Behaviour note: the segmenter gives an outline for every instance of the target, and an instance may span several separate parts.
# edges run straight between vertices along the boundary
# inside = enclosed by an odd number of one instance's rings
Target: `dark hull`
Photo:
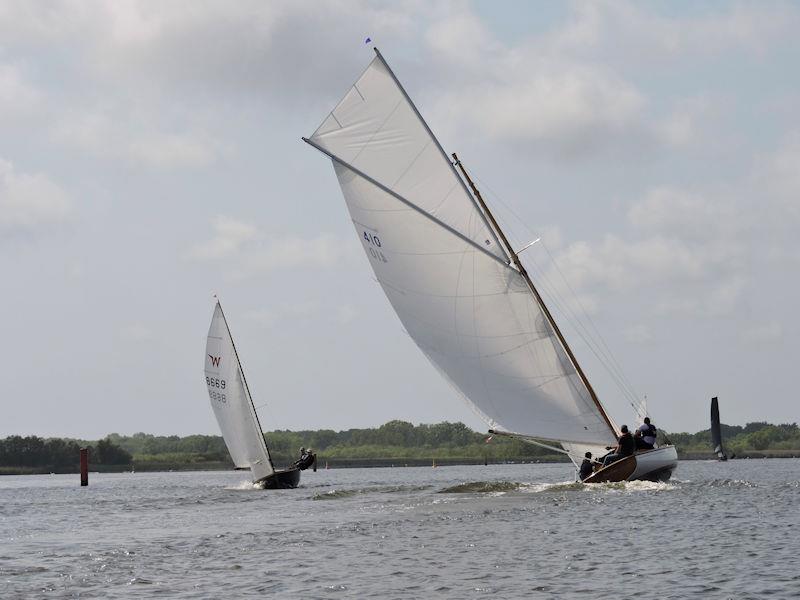
[[[300,479],[300,469],[296,467],[283,470],[277,470],[271,475],[256,482],[258,484],[262,485],[264,489],[288,489],[295,488],[299,485]]]

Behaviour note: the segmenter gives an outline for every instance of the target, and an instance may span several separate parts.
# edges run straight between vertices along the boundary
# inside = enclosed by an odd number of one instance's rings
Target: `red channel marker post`
[[[88,455],[89,453],[88,448],[80,448],[80,476],[81,486],[88,486]]]

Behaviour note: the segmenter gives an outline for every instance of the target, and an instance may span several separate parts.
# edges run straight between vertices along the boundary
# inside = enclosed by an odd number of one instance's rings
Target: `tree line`
[[[265,437],[276,465],[288,464],[297,458],[301,447],[313,448],[320,459],[339,460],[367,460],[384,459],[397,460],[448,459],[504,461],[535,460],[565,460],[564,456],[523,441],[475,432],[462,423],[414,424],[395,419],[378,427],[342,430],[279,430],[267,432]],[[24,467],[47,472],[77,468],[80,447],[90,447],[90,464],[162,468],[207,468],[212,465],[223,469],[232,466],[224,440],[219,436],[206,435],[174,436],[157,436],[140,432],[129,436],[113,433],[96,442],[69,439],[11,436],[0,440],[0,467]],[[740,426],[722,425],[723,444],[730,454],[745,454],[750,451],[800,451],[800,429],[796,423],[775,425],[764,422],[755,422]],[[707,429],[696,433],[667,433],[659,430],[659,442],[668,441],[677,445],[680,453],[711,453],[711,431]]]
[[[106,465],[130,465],[133,458],[131,454],[107,438],[94,443],[80,442],[76,440],[55,438],[45,439],[35,436],[10,436],[4,439],[0,439],[0,467],[49,467],[55,470],[76,466],[79,462],[79,452],[81,448],[89,448],[92,463]]]

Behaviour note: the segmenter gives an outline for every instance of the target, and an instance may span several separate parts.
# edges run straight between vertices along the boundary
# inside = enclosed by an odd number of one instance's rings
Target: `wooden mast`
[[[591,385],[550,312],[521,262],[518,255],[514,250],[486,204],[477,188],[455,153],[452,153],[454,163],[460,170],[469,185],[481,208],[505,246],[511,258],[511,262],[515,265],[527,284],[542,310],[573,365],[581,380],[587,389],[594,403],[615,437],[618,433],[604,409]]]

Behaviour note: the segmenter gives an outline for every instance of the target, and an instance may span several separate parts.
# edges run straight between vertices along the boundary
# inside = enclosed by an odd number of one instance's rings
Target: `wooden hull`
[[[264,489],[288,489],[295,488],[299,485],[300,479],[300,469],[296,467],[292,467],[284,470],[277,470],[271,475],[256,482],[262,485]]]
[[[640,480],[655,481],[666,481],[671,477],[672,473],[677,466],[677,452],[674,446],[663,446],[656,449],[640,451],[631,456],[625,458],[600,469],[584,480],[584,483],[614,482]]]

